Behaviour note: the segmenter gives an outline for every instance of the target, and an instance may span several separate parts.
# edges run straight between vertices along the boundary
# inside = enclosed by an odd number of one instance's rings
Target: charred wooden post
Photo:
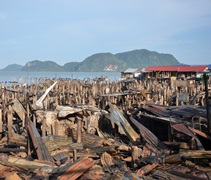
[[[8,140],[10,140],[12,136],[12,127],[13,121],[12,123],[13,119],[12,121],[13,118],[11,110],[11,107],[10,107],[7,114],[7,124],[8,136]]]
[[[57,136],[58,134],[58,122],[56,120],[54,123],[54,129],[53,134]]]
[[[73,161],[75,162],[77,159],[77,150],[75,149],[73,149]]]
[[[2,114],[2,109],[0,109],[0,139],[1,141],[3,131],[3,127]]]
[[[76,115],[77,123],[77,143],[81,143],[81,135],[82,131],[81,126],[82,125],[81,118],[77,116]]]
[[[132,166],[133,168],[137,168],[138,164],[137,166],[137,163],[139,159],[139,150],[137,146],[132,146],[132,154],[131,152],[132,156]]]
[[[35,104],[37,100],[37,96],[34,95],[33,98],[33,109],[36,109],[36,104]],[[36,117],[34,113],[33,114],[33,122],[36,127],[36,122],[37,124],[36,120]]]
[[[47,118],[43,117],[42,122],[42,137],[45,137],[46,135],[46,119]]]
[[[203,77],[204,79],[205,89],[205,93],[206,97],[205,95],[206,100],[206,104],[207,116],[208,127],[208,131],[211,132],[211,126],[210,111],[209,102],[208,87],[207,81],[208,79],[208,75],[207,77],[206,73],[204,73]]]

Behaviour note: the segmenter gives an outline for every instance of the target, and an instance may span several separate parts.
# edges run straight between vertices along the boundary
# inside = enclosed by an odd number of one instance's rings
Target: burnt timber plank
[[[32,142],[36,151],[38,159],[44,161],[46,160],[49,161],[53,162],[54,161],[42,139],[38,131],[35,126],[31,120],[28,120],[28,126],[29,134],[32,140]]]

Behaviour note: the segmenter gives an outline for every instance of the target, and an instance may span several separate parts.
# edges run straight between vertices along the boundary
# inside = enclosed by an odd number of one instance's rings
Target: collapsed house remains
[[[0,108],[0,179],[82,179],[180,179],[211,179],[211,157],[209,113],[210,82],[205,75],[204,81],[197,81],[193,79],[186,80],[168,79],[161,81],[154,79],[141,80],[137,79],[128,79],[110,82],[108,78],[100,78],[80,80],[68,79],[40,79],[35,83],[24,85],[20,83],[0,84]]]

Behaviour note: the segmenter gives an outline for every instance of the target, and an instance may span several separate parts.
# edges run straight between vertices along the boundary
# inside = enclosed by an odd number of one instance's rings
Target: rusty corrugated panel
[[[166,107],[162,106],[155,105],[151,105],[143,109],[146,111],[147,109],[148,113],[153,114],[159,116],[169,117],[170,115],[168,110],[166,110]]]
[[[35,126],[31,120],[28,120],[28,128],[29,134],[31,138],[39,160],[41,160],[45,161],[45,160],[49,161],[54,162],[54,161],[51,155],[43,141],[38,131]]]
[[[186,106],[171,106],[166,108],[170,110],[168,111],[171,111],[172,114],[178,115],[182,115],[186,117],[190,117],[197,116],[206,117],[206,110],[204,108],[190,105]]]
[[[209,140],[211,140],[211,137],[205,133],[199,130],[189,127],[191,131],[192,131],[197,134]]]
[[[158,149],[167,149],[167,148],[153,133],[144,126],[131,116],[130,115],[130,119],[137,128],[138,128],[141,135],[147,143],[148,143],[154,147]]]
[[[159,71],[164,72],[164,71],[171,72],[203,72],[209,67],[207,66],[192,66],[188,65],[186,66],[150,66],[146,68],[145,67],[145,71],[157,71],[161,72]]]
[[[171,126],[171,127],[179,132],[181,132],[191,137],[192,137],[197,141],[198,149],[204,149],[203,146],[196,135],[185,125],[183,124],[175,124]]]
[[[111,113],[107,114],[106,113],[106,117],[111,120],[111,121],[115,123],[120,127],[121,127],[123,131],[132,142],[134,142],[138,141],[140,137],[138,133],[133,129],[128,121],[124,116],[121,111],[120,111],[116,105],[109,103],[109,112]]]

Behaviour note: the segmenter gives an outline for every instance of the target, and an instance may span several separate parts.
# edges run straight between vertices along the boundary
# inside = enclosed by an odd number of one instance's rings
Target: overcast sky
[[[181,63],[197,65],[202,64],[211,64],[211,0],[104,0],[24,0],[0,0],[0,68],[3,68],[10,64],[15,64],[25,65],[27,61],[38,60],[44,61],[51,60],[63,65],[68,62],[76,61],[81,62],[86,58],[96,53],[109,52],[114,54],[137,49],[148,49],[148,50],[171,54]]]

